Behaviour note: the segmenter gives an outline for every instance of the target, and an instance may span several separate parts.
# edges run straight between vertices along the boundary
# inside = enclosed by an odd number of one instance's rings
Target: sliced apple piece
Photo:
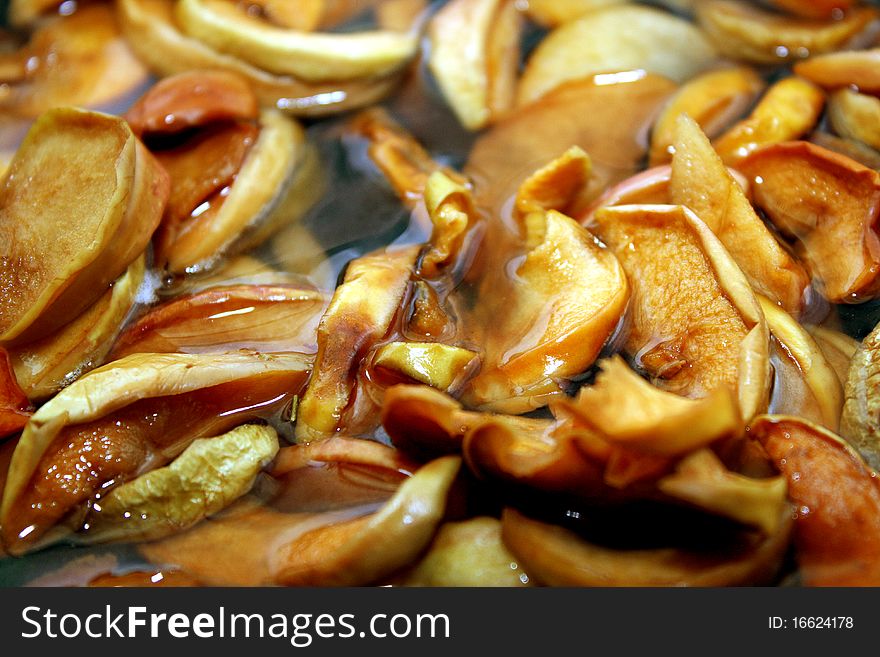
[[[841,17],[845,11],[851,9],[854,5],[858,4],[856,0],[769,0],[770,5],[788,12],[795,15],[809,18],[822,19],[836,19]]]
[[[461,459],[455,456],[447,456],[428,463],[401,485],[394,497],[377,512],[363,518],[313,530],[302,535],[279,550],[275,567],[275,581],[283,585],[330,585],[341,586],[364,585],[377,581],[412,563],[431,542],[445,514],[447,497],[460,469]]]
[[[470,371],[474,370],[479,361],[479,356],[476,352],[463,348],[437,343],[392,342],[384,345],[377,350],[372,363],[372,367],[388,370],[443,391],[453,390],[459,386]]]
[[[654,125],[651,136],[650,161],[652,167],[669,162],[672,158],[677,120],[681,114],[686,113],[697,122],[705,134],[711,138],[717,137],[720,133],[748,110],[765,87],[765,83],[755,70],[749,67],[733,67],[710,71],[697,76],[685,83],[666,105]]]
[[[627,0],[529,0],[524,9],[527,16],[540,25],[547,27],[554,27],[574,20],[597,9],[624,3]]]
[[[860,142],[850,139],[839,137],[817,129],[809,135],[807,140],[812,143],[845,156],[869,168],[880,170],[880,152]]]
[[[848,89],[840,89],[830,95],[828,103],[828,116],[830,124],[836,133],[842,137],[853,139],[880,151],[880,99]]]
[[[47,112],[32,126],[5,175],[0,190],[0,281],[3,292],[0,307],[0,343],[28,342],[45,336],[69,322],[96,301],[145,249],[159,221],[168,193],[168,176],[120,118],[68,107]],[[41,207],[37,221],[32,214],[33,207]]]
[[[425,204],[433,225],[432,234],[421,256],[418,269],[420,275],[428,279],[437,278],[443,271],[454,267],[460,257],[460,253],[469,232],[478,221],[470,188],[464,184],[440,171],[434,171],[426,181],[423,195]]]
[[[670,199],[673,204],[687,206],[712,230],[742,270],[754,290],[796,315],[802,310],[810,283],[809,276],[802,266],[780,244],[756,213],[741,188],[727,170],[700,127],[686,114],[678,118],[674,139],[675,153],[673,157],[670,187]]]
[[[800,576],[807,586],[880,586],[880,485],[877,474],[871,470],[845,442],[832,433],[798,418],[779,416],[757,418],[749,434],[761,444],[788,480],[789,498],[795,507],[794,537]]]
[[[595,223],[599,236],[619,258],[632,286],[631,322],[624,349],[660,388],[688,397],[704,397],[721,386],[736,389],[742,415],[746,421],[766,407],[769,386],[768,331],[759,305],[746,279],[712,231],[688,209],[680,206],[646,206],[604,207],[595,213]]]
[[[280,477],[317,463],[332,463],[376,468],[398,473],[404,476],[411,476],[420,465],[411,460],[396,448],[373,440],[348,438],[337,435],[327,440],[284,447],[280,450],[271,470],[273,476]]]
[[[361,257],[349,264],[343,282],[336,290],[318,329],[318,348],[313,375],[299,405],[296,428],[297,442],[307,442],[329,437],[339,428],[343,411],[348,404],[354,385],[352,378],[364,354],[384,336],[402,305],[418,252],[417,248],[410,247],[399,251],[378,253]]]
[[[875,328],[862,342],[853,355],[845,382],[845,399],[840,426],[842,435],[856,448],[873,469],[880,470],[880,391],[876,385],[877,374],[880,369],[880,332]]]
[[[36,22],[38,18],[55,10],[62,4],[62,0],[11,0],[8,4],[8,18],[9,24],[20,28],[29,26]]]
[[[880,244],[876,225],[880,211],[880,174],[846,157],[807,142],[787,142],[767,147],[755,152],[740,164],[740,169],[754,180],[754,201],[767,215],[780,232],[797,240],[794,251],[808,266],[815,282],[826,298],[835,303],[855,303],[875,297],[880,286]]]
[[[515,209],[519,216],[520,221],[528,221],[528,216],[532,213],[553,210],[564,213],[579,195],[582,189],[588,182],[592,169],[592,164],[588,154],[579,147],[573,146],[559,157],[534,173],[521,186],[515,198]]]
[[[797,139],[811,130],[819,120],[825,103],[825,97],[821,90],[811,83],[796,77],[783,79],[771,86],[749,116],[729,129],[714,142],[715,150],[726,164],[736,167],[741,160],[756,150],[767,145]]]
[[[878,17],[876,9],[864,7],[856,8],[838,20],[828,21],[792,17],[768,12],[748,3],[736,0],[706,0],[697,4],[696,15],[699,24],[722,52],[729,57],[760,64],[777,64],[806,58],[812,55],[843,49]]]
[[[19,385],[9,356],[5,349],[0,346],[0,439],[5,438],[22,430],[29,420],[32,414],[32,407],[25,393]],[[4,463],[0,459],[0,483],[5,483],[6,473],[8,463]]]
[[[760,532],[744,532],[738,542],[727,549],[712,552],[671,548],[632,550],[617,550],[586,541],[567,529],[532,519],[508,507],[502,515],[502,534],[505,544],[534,578],[541,584],[560,586],[692,586],[714,587],[770,584],[780,568],[788,547],[791,531],[790,515],[786,510],[779,531],[766,537]]]
[[[688,21],[657,9],[634,5],[626,5],[598,10],[556,28],[538,46],[528,59],[518,88],[518,105],[529,104],[567,81],[588,78],[596,74],[638,70],[659,74],[679,82],[689,79],[715,62],[717,56],[713,47],[700,30]]]
[[[846,87],[850,87],[863,93],[874,94],[880,92],[880,47],[866,50],[849,50],[819,55],[796,64],[794,68],[796,74],[811,81],[824,88],[831,90]]]
[[[830,366],[834,369],[842,386],[846,385],[851,362],[859,348],[861,343],[848,335],[830,328],[821,326],[807,326],[806,328],[820,348]]]

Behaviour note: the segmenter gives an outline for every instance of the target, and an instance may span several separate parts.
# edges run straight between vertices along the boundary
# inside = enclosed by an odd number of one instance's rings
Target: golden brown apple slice
[[[517,94],[519,106],[531,103],[567,81],[589,78],[597,74],[641,70],[662,75],[679,82],[687,80],[716,61],[715,49],[699,29],[688,21],[657,9],[632,5],[597,10],[556,28],[538,46],[529,58],[521,78]]]
[[[329,437],[338,429],[344,409],[348,405],[354,386],[353,376],[366,352],[384,336],[401,306],[414,267],[418,249],[411,247],[399,251],[378,253],[361,257],[349,264],[343,282],[336,290],[318,328],[318,349],[313,374],[298,408],[296,434],[298,442],[307,442]]]
[[[569,22],[595,10],[625,2],[625,0],[529,0],[524,9],[527,16],[532,20],[545,27],[554,27]]]
[[[836,303],[856,303],[876,296],[880,271],[880,242],[878,238],[876,224],[880,210],[880,174],[846,157],[807,142],[787,142],[767,147],[755,152],[740,164],[741,170],[754,180],[754,200],[781,233],[796,239],[795,252],[808,265],[814,280],[827,299]]]
[[[863,341],[854,353],[845,380],[845,398],[839,431],[859,452],[872,468],[880,470],[880,390],[876,384],[877,374],[880,369],[880,332],[875,328]]]
[[[715,149],[724,162],[734,167],[752,152],[764,146],[799,138],[815,126],[823,110],[825,97],[822,91],[809,82],[792,76],[779,81],[770,88],[749,116],[728,130],[714,142]]]
[[[377,0],[299,0],[295,2],[288,0],[244,0],[243,4],[249,11],[258,10],[261,16],[274,24],[289,28],[306,31],[312,31],[322,27],[330,27],[345,20],[377,3]]]
[[[393,580],[395,584],[405,586],[464,586],[519,587],[532,585],[529,577],[503,543],[501,536],[501,522],[496,518],[482,516],[459,522],[448,522],[441,525],[428,551],[420,561],[403,575]]]
[[[89,370],[103,364],[123,324],[137,303],[137,298],[144,280],[146,267],[145,256],[140,256],[101,298],[79,316],[57,331],[35,342],[10,348],[10,358],[16,373],[16,378],[30,399],[40,401],[49,397]]]
[[[433,225],[431,237],[426,245],[420,258],[418,269],[420,275],[428,279],[436,278],[447,269],[453,268],[460,256],[466,237],[478,220],[474,205],[470,188],[458,180],[458,176],[452,177],[441,171],[434,171],[426,181],[423,196],[425,205]]]
[[[880,582],[880,485],[877,474],[871,470],[845,442],[832,433],[800,419],[781,416],[766,416],[757,419],[751,428],[750,434],[758,440],[788,480],[789,498],[795,507],[794,539],[801,578],[807,586],[877,586]]]
[[[459,387],[467,376],[479,364],[479,356],[476,352],[459,347],[436,343],[391,342],[384,345],[377,350],[372,362],[372,367],[393,372],[423,384],[429,385],[442,391],[450,391]]]
[[[262,286],[241,285],[213,288],[191,295],[180,296],[149,311],[127,327],[113,347],[112,358],[119,358],[134,353],[204,353],[228,351],[244,348],[267,352],[293,351],[308,354],[315,353],[317,325],[327,304],[327,298],[320,292],[293,286]]]
[[[277,432],[271,427],[252,424],[238,427],[220,436],[195,440],[168,465],[143,474],[131,481],[116,487],[91,506],[81,530],[74,541],[90,544],[124,540],[129,541],[153,540],[182,531],[225,508],[252,488],[258,474],[274,457],[279,449]]]
[[[775,304],[759,295],[759,299],[772,336],[780,343],[785,354],[795,361],[799,374],[805,382],[808,394],[812,396],[817,406],[817,422],[834,431],[838,429],[843,403],[843,390],[834,370],[828,362],[819,346],[806,330],[791,316]],[[789,393],[783,384],[779,394],[784,397]],[[784,404],[786,400],[778,400]]]
[[[470,130],[478,130],[494,120],[513,106],[519,61],[519,44],[521,29],[521,19],[515,2],[508,0],[452,0],[441,8],[432,18],[429,28],[431,47],[429,66],[446,100],[464,127]]]
[[[69,522],[76,526],[81,505],[106,495],[110,485],[120,484],[170,461],[197,438],[216,435],[256,417],[266,418],[281,412],[304,387],[311,363],[310,357],[296,354],[264,355],[245,351],[219,355],[139,354],[108,364],[80,378],[41,407],[29,421],[13,456],[0,510],[4,543],[10,551],[21,552],[65,535],[70,528],[57,524],[70,514]]]
[[[809,18],[824,19],[838,18],[846,11],[852,8],[857,2],[854,0],[769,0],[769,4],[792,14]]]
[[[271,73],[283,75],[292,75],[307,81],[347,80],[387,75],[401,68],[417,53],[418,35],[380,30],[355,33],[313,33],[279,27],[252,16],[226,0],[178,0],[175,6],[175,17],[186,34],[221,52],[238,58]]]
[[[406,476],[412,475],[418,468],[419,464],[411,460],[396,448],[373,440],[335,436],[327,440],[290,446],[281,448],[272,466],[271,473],[274,477],[280,477],[302,468],[308,467],[316,463],[333,463],[382,469]]]
[[[181,32],[174,19],[174,0],[118,0],[117,4],[120,26],[138,57],[160,76],[167,76],[191,70],[217,69],[231,71],[249,79],[263,106],[272,106],[295,115],[320,116],[371,104],[387,95],[399,82],[399,74],[373,78],[343,81],[308,82],[295,77],[270,73],[235,57],[220,52]]]
[[[19,28],[29,26],[42,16],[57,9],[62,4],[62,0],[11,0],[8,4],[8,18],[9,24]]]
[[[819,55],[802,62],[797,63],[794,68],[796,74],[826,89],[836,89],[844,87],[851,87],[863,93],[874,94],[880,91],[880,47],[875,49],[843,51]]]
[[[765,87],[765,83],[755,70],[749,67],[735,67],[716,70],[701,74],[684,84],[666,105],[654,125],[651,136],[650,163],[654,166],[669,162],[672,157],[677,119],[681,114],[686,113],[698,123],[705,134],[711,138],[716,137],[726,128],[745,113]]]
[[[4,177],[0,191],[0,279],[3,292],[0,307],[0,343],[20,343],[41,338],[68,322],[96,301],[145,249],[159,221],[168,193],[168,177],[122,119],[103,114],[70,108],[47,111],[31,128]],[[41,209],[37,219],[32,215],[33,206]]]
[[[809,276],[802,266],[780,244],[756,213],[740,187],[727,170],[700,127],[689,116],[683,115],[678,118],[674,139],[675,153],[673,157],[670,187],[670,199],[673,204],[687,206],[712,230],[742,270],[754,290],[796,315],[802,310],[810,283]]]
[[[515,209],[519,222],[528,222],[530,214],[551,210],[565,213],[587,183],[592,170],[592,163],[587,153],[577,146],[573,146],[560,156],[533,174],[520,186],[515,199]]]
[[[402,484],[393,498],[374,514],[358,519],[313,530],[302,535],[279,550],[275,567],[275,581],[283,585],[331,585],[340,586],[363,585],[383,579],[413,562],[430,543],[445,514],[447,497],[460,469],[461,459],[455,456],[447,456],[428,463]]]
[[[729,57],[761,64],[778,64],[844,48],[878,17],[876,9],[865,7],[856,8],[838,20],[826,21],[786,16],[765,11],[749,3],[733,0],[706,0],[697,4],[696,13],[699,24],[722,52]]]
[[[743,532],[738,542],[725,550],[703,551],[669,548],[630,550],[617,550],[586,541],[567,529],[532,519],[509,507],[502,515],[502,534],[505,544],[519,560],[521,564],[540,584],[560,586],[735,586],[771,583],[781,566],[789,543],[792,521],[787,510],[780,523],[781,528],[769,537],[759,532]]]
[[[32,407],[25,393],[20,387],[7,351],[0,346],[0,440],[21,431],[29,420],[32,414]],[[0,484],[4,484],[7,472],[8,462],[4,462],[0,453]]]
[[[835,132],[842,137],[853,139],[880,151],[880,99],[848,89],[840,89],[830,95],[828,103],[828,119]]]
[[[639,135],[645,130],[660,105],[675,88],[674,84],[658,75],[638,74],[619,76],[613,80],[594,78],[564,85],[528,107],[519,109],[492,127],[474,143],[464,173],[473,181],[478,205],[500,215],[504,205],[517,191],[523,180],[571,147],[578,146],[590,155],[592,162],[592,177],[577,205],[585,205],[608,186],[635,173],[640,166],[646,151],[644,142]]]
[[[632,290],[630,310],[632,319],[624,349],[660,388],[688,397],[703,397],[720,386],[736,389],[742,415],[746,421],[766,407],[769,386],[768,331],[761,309],[746,279],[717,238],[689,209],[679,206],[646,206],[604,207],[595,213],[595,223],[599,236],[618,257],[629,279]]]

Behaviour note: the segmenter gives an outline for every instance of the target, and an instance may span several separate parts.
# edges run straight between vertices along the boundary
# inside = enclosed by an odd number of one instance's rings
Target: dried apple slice
[[[272,106],[295,115],[310,116],[321,116],[371,104],[386,96],[400,82],[397,74],[374,78],[340,81],[308,82],[292,76],[276,75],[256,67],[245,61],[218,51],[181,32],[174,20],[174,0],[118,0],[117,4],[120,26],[136,54],[157,74],[167,76],[191,70],[217,69],[231,71],[249,79],[263,106]]]
[[[279,550],[275,567],[275,579],[278,584],[295,586],[314,585],[352,586],[369,584],[388,576],[413,562],[430,543],[445,514],[446,499],[460,469],[461,458],[453,456],[447,456],[428,463],[402,484],[393,498],[374,514],[356,520],[320,528],[304,534]]]
[[[387,75],[401,68],[416,54],[418,42],[415,34],[386,31],[375,31],[355,33],[312,33],[278,27],[251,16],[226,0],[178,0],[175,6],[175,15],[183,30],[190,36],[221,52],[237,57],[270,73],[295,76],[307,81],[347,80]]]
[[[19,553],[66,535],[77,522],[77,511],[85,503],[107,494],[109,485],[120,484],[172,460],[196,438],[219,434],[256,417],[268,417],[281,412],[304,387],[312,359],[298,354],[263,355],[245,351],[218,355],[138,354],[110,363],[80,378],[41,407],[28,423],[13,455],[0,509],[4,543],[9,551]],[[68,522],[57,526],[68,515]]]
[[[38,401],[48,398],[86,372],[102,364],[105,360],[120,329],[135,306],[145,279],[146,257],[141,255],[103,296],[81,315],[54,333],[39,340],[17,347],[10,348],[10,357],[18,381],[30,399]]]
[[[479,364],[479,355],[471,350],[439,343],[425,343],[393,342],[384,345],[377,350],[372,362],[374,368],[388,370],[443,391],[449,391],[459,387],[466,376]]]
[[[844,48],[864,30],[878,15],[875,9],[864,7],[854,9],[838,20],[830,21],[814,20],[781,15],[764,11],[749,3],[732,0],[707,0],[697,4],[696,15],[699,24],[722,52],[727,56],[760,64],[778,64]]]
[[[560,586],[696,586],[708,587],[770,584],[781,566],[789,543],[792,522],[786,510],[779,530],[766,538],[759,532],[743,532],[739,541],[726,549],[710,552],[672,548],[636,550],[617,550],[586,541],[567,529],[532,519],[508,507],[502,515],[502,534],[505,544],[538,583]]]
[[[521,29],[521,19],[515,2],[508,0],[451,0],[434,15],[429,27],[431,50],[429,66],[445,98],[464,127],[470,130],[478,130],[500,116],[513,106],[519,61],[519,44]]]
[[[566,81],[588,78],[596,74],[640,70],[656,73],[680,82],[690,78],[716,61],[717,56],[713,47],[698,28],[688,21],[657,9],[633,5],[600,9],[557,28],[542,41],[528,59],[518,88],[518,105],[529,104]]]
[[[92,504],[76,541],[90,544],[124,540],[129,541],[153,540],[179,532],[224,509],[251,489],[258,474],[275,456],[279,449],[277,433],[273,428],[259,425],[242,425],[220,436],[195,440],[170,464],[143,474],[131,481],[114,488],[98,502]]]
[[[293,351],[308,354],[315,353],[317,325],[327,304],[327,297],[319,292],[294,286],[235,285],[214,287],[191,295],[180,296],[151,310],[126,328],[113,347],[112,358],[118,358],[135,353],[203,353],[227,351],[243,348],[267,352]]]
[[[595,213],[595,223],[599,236],[618,257],[630,281],[632,322],[623,348],[660,388],[688,397],[703,397],[719,387],[732,387],[736,390],[742,415],[746,421],[766,407],[769,386],[768,331],[759,305],[745,277],[710,229],[688,209],[680,206],[645,206],[602,208]],[[675,268],[668,267],[669,261],[677,263]]]
[[[419,249],[411,247],[399,251],[378,253],[362,257],[349,264],[343,282],[335,291],[328,308],[318,327],[318,349],[313,374],[298,409],[296,432],[297,442],[307,442],[329,437],[338,429],[344,409],[348,404],[354,387],[353,376],[364,354],[384,336],[401,306]]]
[[[687,206],[712,230],[742,270],[754,290],[795,315],[799,314],[805,302],[811,280],[803,267],[784,249],[755,212],[739,185],[729,173],[698,125],[689,116],[683,115],[678,118],[674,140],[675,152],[673,157],[670,187],[670,199],[673,204]]]
[[[530,585],[530,578],[504,545],[501,536],[501,522],[495,518],[482,516],[459,522],[448,522],[441,525],[429,549],[422,559],[404,575],[394,580],[395,584],[406,586],[442,586],[521,587]]]
[[[880,332],[875,328],[862,342],[853,355],[845,382],[845,400],[841,417],[840,432],[860,453],[872,468],[880,470],[880,395],[876,384],[877,374],[880,369]]]
[[[880,48],[836,52],[816,56],[795,65],[794,69],[796,74],[826,89],[836,89],[844,87],[851,87],[863,93],[875,94],[880,92]]]
[[[684,84],[666,105],[655,123],[652,131],[649,158],[652,167],[669,162],[672,158],[677,120],[681,114],[686,113],[697,122],[705,134],[711,138],[716,137],[734,121],[740,118],[764,89],[765,83],[755,70],[749,67],[735,67],[716,70],[701,74]]]
[[[830,95],[828,103],[828,119],[835,132],[842,137],[853,139],[880,151],[880,99],[848,89],[840,89]]]
[[[789,498],[796,508],[794,535],[800,574],[804,584],[812,586],[880,586],[880,484],[877,476],[845,442],[832,433],[798,418],[779,416],[766,416],[757,419],[751,428],[750,434],[758,440],[788,480]]]
[[[779,81],[770,88],[749,116],[728,130],[714,142],[715,150],[726,164],[736,167],[741,160],[757,149],[767,145],[799,138],[811,130],[817,123],[824,107],[825,97],[821,90],[811,83],[796,77],[790,77]]]
[[[103,114],[70,108],[47,111],[31,128],[4,177],[0,191],[0,240],[2,303],[0,307],[0,341],[6,344],[37,340],[64,325],[96,301],[145,249],[159,221],[168,193],[168,177],[122,119]],[[33,220],[32,207],[41,207],[38,220]]]
[[[754,201],[782,233],[796,239],[795,252],[808,265],[814,280],[827,299],[836,303],[855,303],[874,297],[877,293],[880,270],[880,244],[876,227],[880,206],[880,174],[846,157],[807,142],[787,142],[767,147],[755,152],[740,164],[740,169],[754,180]]]
[[[627,0],[529,0],[524,9],[527,16],[540,25],[547,27],[554,27],[574,20],[597,9],[624,3]]]

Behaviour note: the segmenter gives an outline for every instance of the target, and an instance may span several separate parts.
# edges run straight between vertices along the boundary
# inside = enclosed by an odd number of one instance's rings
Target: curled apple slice
[[[240,285],[215,287],[197,293],[178,297],[149,311],[127,327],[113,347],[112,358],[119,358],[135,353],[199,353],[220,352],[244,348],[267,352],[292,351],[309,354],[316,352],[315,337],[318,323],[328,301],[322,293],[293,286],[271,286]]]
[[[460,386],[464,379],[479,364],[479,356],[476,352],[463,348],[437,343],[392,342],[384,345],[378,349],[372,362],[373,367],[390,371],[416,381],[444,391],[450,391]]]
[[[195,440],[168,465],[143,474],[131,481],[116,487],[92,505],[75,540],[89,544],[123,540],[139,541],[156,539],[179,532],[222,510],[251,489],[258,474],[274,457],[279,450],[277,432],[270,427],[258,425],[242,425],[220,436]]]
[[[519,61],[519,44],[521,29],[521,19],[515,2],[508,0],[452,0],[440,9],[432,19],[429,28],[431,47],[429,66],[444,96],[464,127],[470,130],[478,130],[497,118],[513,106]]]
[[[599,236],[619,258],[632,286],[631,321],[624,349],[660,388],[688,397],[703,397],[719,387],[731,387],[736,390],[742,416],[746,421],[766,407],[769,386],[768,331],[761,309],[747,281],[716,236],[689,209],[679,206],[644,206],[601,208],[595,213],[595,224]],[[676,267],[669,267],[668,262],[677,262]]]
[[[699,24],[724,54],[730,57],[761,64],[778,64],[844,48],[874,21],[879,16],[875,9],[864,7],[856,8],[838,20],[830,21],[814,20],[781,15],[765,11],[749,3],[733,0],[707,0],[697,4],[696,13]]]
[[[846,386],[851,362],[859,348],[861,343],[848,335],[827,327],[819,326],[808,326],[806,328],[820,348],[830,366],[833,368],[842,386]]]
[[[37,340],[62,326],[94,303],[146,248],[160,218],[168,193],[168,176],[120,118],[68,107],[45,112],[33,125],[7,171],[0,188],[0,277],[3,292],[0,307],[0,342],[8,344]],[[42,209],[35,220],[31,209],[35,207]]]
[[[219,434],[253,418],[279,415],[304,386],[311,363],[310,358],[298,354],[269,355],[241,352],[221,355],[138,354],[110,363],[80,378],[41,407],[26,426],[12,459],[0,509],[4,542],[9,550],[19,553],[61,537],[77,526],[82,505],[104,496],[112,487],[171,461],[195,439]]]
[[[656,73],[680,82],[690,78],[713,63],[717,56],[713,47],[698,28],[688,21],[657,9],[633,5],[626,5],[598,10],[556,28],[538,46],[528,59],[518,88],[518,104],[523,105],[532,102],[567,81],[588,78],[596,74],[640,70]]]
[[[623,4],[626,0],[529,0],[524,9],[527,16],[532,20],[545,27],[554,27],[569,22],[597,9],[619,4]]]
[[[740,169],[754,180],[754,201],[767,215],[780,232],[796,239],[795,251],[808,266],[815,282],[828,300],[837,303],[855,303],[875,297],[880,286],[880,245],[876,225],[880,211],[880,174],[851,159],[807,142],[787,142],[767,147],[755,152],[740,164]]]
[[[279,550],[275,567],[275,581],[283,585],[330,585],[341,586],[364,585],[379,580],[412,563],[430,543],[445,514],[447,497],[460,469],[461,458],[453,456],[447,456],[428,463],[402,484],[395,495],[379,511],[366,517],[313,530],[302,535]]]
[[[816,56],[795,65],[794,69],[796,74],[811,81],[824,88],[831,90],[846,87],[854,88],[863,93],[874,94],[880,92],[880,48],[835,52]]]
[[[408,458],[398,449],[373,440],[348,438],[340,436],[335,436],[327,440],[290,446],[281,448],[271,470],[272,476],[281,477],[299,469],[304,468],[316,463],[332,463],[376,468],[398,473],[405,476],[411,476],[420,466]]]
[[[525,568],[540,584],[562,586],[702,586],[707,587],[770,584],[781,566],[789,543],[792,522],[787,510],[778,530],[769,537],[757,532],[743,532],[737,541],[724,549],[711,552],[676,548],[665,548],[634,550],[618,550],[587,541],[569,530],[532,519],[508,507],[502,515],[502,534],[505,544]]]
[[[387,31],[352,33],[312,33],[278,27],[249,15],[227,0],[178,0],[175,6],[175,15],[183,30],[190,36],[219,51],[241,59],[268,72],[283,75],[292,75],[307,81],[347,80],[386,75],[400,69],[415,55],[418,43],[417,35]]]
[[[37,341],[10,348],[9,353],[19,383],[30,399],[40,401],[49,397],[86,372],[102,364],[106,359],[114,341],[125,321],[136,305],[145,277],[145,256],[140,256],[101,298],[79,316],[57,331]]]
[[[751,428],[751,434],[764,448],[788,480],[789,498],[795,507],[794,535],[797,559],[804,584],[814,586],[877,586],[880,582],[880,485],[877,474],[871,470],[845,442],[832,433],[798,418],[779,416],[766,416],[757,419]]]
[[[820,118],[825,102],[825,97],[821,90],[811,83],[792,76],[779,81],[768,90],[749,116],[729,129],[714,142],[715,149],[724,162],[734,167],[752,152],[764,146],[799,138],[811,130]]]
[[[802,266],[780,244],[756,213],[741,188],[727,170],[700,127],[688,115],[678,117],[674,140],[675,152],[672,162],[670,197],[672,203],[689,207],[712,230],[742,270],[754,290],[795,315],[803,308],[810,283],[809,276]]]
[[[880,151],[880,99],[848,89],[840,89],[830,95],[828,105],[828,116],[830,124],[836,133],[842,137],[856,140]]]
[[[880,332],[875,328],[862,342],[853,355],[845,382],[845,400],[840,424],[841,434],[857,449],[873,469],[880,469],[880,391],[876,385],[877,375],[880,370]]]
[[[734,121],[740,118],[764,89],[765,83],[755,70],[749,67],[734,67],[710,71],[697,76],[684,84],[668,102],[654,124],[651,136],[650,163],[654,166],[669,162],[674,152],[673,144],[678,117],[685,112],[697,122],[705,134],[711,138],[716,137]]]
[[[418,252],[415,246],[398,251],[378,253],[361,257],[349,264],[342,284],[336,289],[318,328],[318,348],[313,375],[298,407],[296,434],[298,443],[330,437],[339,427],[343,411],[348,404],[354,388],[353,376],[366,352],[384,336],[402,305]]]
[[[432,234],[420,259],[418,272],[427,279],[436,278],[445,270],[454,267],[458,259],[468,233],[478,221],[470,188],[441,171],[434,171],[426,181],[424,192],[424,201],[433,225]]]

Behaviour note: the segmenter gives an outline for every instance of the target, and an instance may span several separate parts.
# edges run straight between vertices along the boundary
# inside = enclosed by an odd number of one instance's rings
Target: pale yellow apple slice
[[[529,18],[539,24],[546,27],[554,27],[576,19],[594,10],[623,3],[628,0],[529,0],[524,7],[524,11]]]
[[[177,0],[175,15],[183,30],[190,36],[221,52],[234,56],[271,73],[292,75],[308,81],[346,80],[387,75],[401,68],[416,54],[419,38],[414,34],[383,31],[352,33],[313,33],[277,27],[249,15],[231,3],[223,0]]]
[[[470,371],[474,370],[479,361],[479,355],[471,350],[439,343],[392,342],[384,345],[377,351],[372,363],[373,367],[389,370],[418,382],[426,384],[443,391],[449,391],[460,386]]]
[[[66,107],[45,113],[29,131],[8,170],[0,188],[0,342],[19,344],[46,336],[81,313],[106,292],[112,282],[145,250],[161,216],[168,193],[168,176],[120,118]],[[39,215],[33,215],[33,207],[40,207]]]
[[[842,386],[846,386],[851,362],[859,348],[861,343],[845,333],[823,326],[809,326],[805,327],[819,346],[829,364],[835,371]]]
[[[876,97],[854,91],[845,87],[831,94],[828,103],[828,119],[835,132],[842,137],[855,140],[880,151],[880,100]]]
[[[709,66],[716,60],[715,50],[699,29],[688,21],[657,9],[634,5],[626,5],[598,10],[561,26],[549,34],[538,46],[527,61],[518,90],[518,103],[522,105],[532,102],[566,81],[587,78],[598,73],[611,73],[638,69],[659,74],[680,82],[688,79]]]

